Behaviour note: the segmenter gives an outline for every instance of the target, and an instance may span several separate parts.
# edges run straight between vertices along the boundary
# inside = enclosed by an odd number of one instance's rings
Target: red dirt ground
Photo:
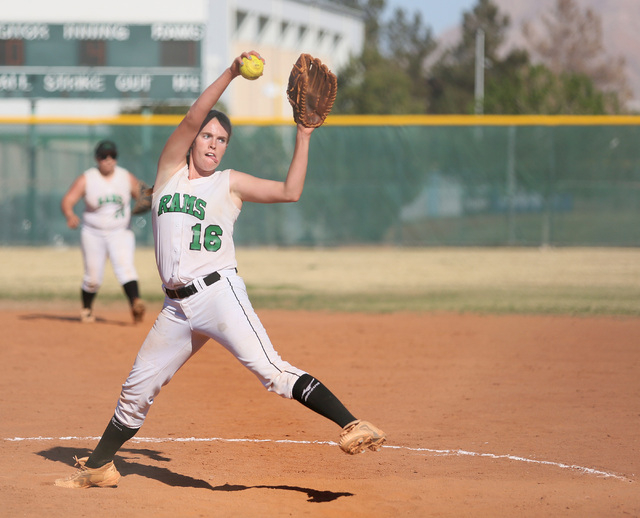
[[[113,411],[120,388],[159,307],[152,308],[144,324],[132,326],[128,313],[116,307],[98,310],[98,323],[80,324],[75,307],[48,305],[1,312],[2,341],[0,371],[0,443],[2,516],[39,516],[232,517],[277,516],[345,517],[502,516],[541,517],[640,516],[640,443],[640,319],[430,314],[349,314],[261,311],[260,316],[282,356],[322,380],[358,416],[372,421],[388,433],[388,445],[379,452],[347,457],[335,444],[340,429],[298,404],[269,393],[223,349],[212,341],[186,365],[159,396],[141,432],[120,451],[115,462],[123,477],[117,489],[71,490],[53,487],[53,479],[71,474],[72,455],[85,456],[95,445]]]

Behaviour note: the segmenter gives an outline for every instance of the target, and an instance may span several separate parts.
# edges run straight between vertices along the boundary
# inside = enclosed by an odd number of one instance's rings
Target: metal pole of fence
[[[541,240],[541,247],[545,248],[550,246],[552,230],[552,213],[551,198],[554,187],[556,162],[555,157],[555,139],[556,131],[554,127],[549,127],[550,141],[550,147],[547,178],[546,179],[544,201],[544,210],[542,219]]]
[[[145,124],[141,129],[142,150],[143,164],[142,179],[151,186],[153,184],[155,177],[154,162],[152,155],[152,148],[153,130],[151,124]],[[151,232],[145,232],[140,240],[144,240],[142,244],[149,246],[153,244]],[[152,109],[148,106],[142,107],[142,114],[150,120],[152,116]]]
[[[515,233],[515,201],[517,185],[516,186],[515,161],[516,126],[508,126],[507,153],[507,169],[506,186],[508,205],[507,219],[508,237],[508,245],[514,245],[516,240]]]
[[[36,128],[33,120],[29,123],[28,130],[28,174],[27,201],[26,226],[28,241],[30,244],[34,244],[36,237],[37,218],[36,201],[36,182],[37,178],[36,167],[36,155],[37,151],[36,138]],[[31,116],[34,117],[36,113],[36,100],[31,98]]]

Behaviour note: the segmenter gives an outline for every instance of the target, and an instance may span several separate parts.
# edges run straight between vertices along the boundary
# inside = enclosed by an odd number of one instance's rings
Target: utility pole
[[[479,115],[483,114],[484,94],[484,78],[485,56],[485,34],[483,29],[478,28],[476,32],[475,67],[475,114]]]

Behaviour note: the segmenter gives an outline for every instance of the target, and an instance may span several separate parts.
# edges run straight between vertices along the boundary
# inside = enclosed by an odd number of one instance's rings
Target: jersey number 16
[[[200,222],[192,227],[193,236],[190,245],[190,250],[201,250],[203,246],[205,250],[215,252],[219,250],[221,246],[221,236],[223,232],[219,225],[209,225],[202,232]]]

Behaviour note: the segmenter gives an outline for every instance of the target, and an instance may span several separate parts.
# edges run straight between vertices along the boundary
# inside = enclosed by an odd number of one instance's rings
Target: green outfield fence
[[[640,246],[640,116],[333,116],[312,137],[308,180],[300,203],[270,206],[246,204],[235,229],[238,245],[316,246],[369,245],[419,246]],[[0,245],[54,245],[77,244],[80,233],[67,228],[60,210],[60,199],[76,176],[93,164],[92,150],[98,140],[108,138],[119,144],[119,163],[151,185],[160,149],[181,117],[124,115],[110,118],[84,119],[29,117],[0,117]],[[222,165],[267,178],[282,179],[286,174],[296,129],[288,120],[236,120],[230,146]],[[148,215],[132,219],[139,245],[152,245],[150,219]]]

